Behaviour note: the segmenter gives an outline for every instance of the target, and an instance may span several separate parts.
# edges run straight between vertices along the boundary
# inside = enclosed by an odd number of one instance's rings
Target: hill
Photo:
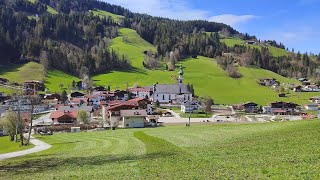
[[[189,127],[179,125],[162,128],[130,129],[98,132],[64,133],[55,134],[51,136],[40,136],[41,140],[54,146],[45,151],[18,158],[0,161],[0,176],[5,179],[50,179],[54,177],[58,179],[101,179],[101,177],[109,177],[113,179],[170,179],[174,177],[180,179],[218,179],[222,177],[229,179],[320,179],[319,157],[320,151],[318,147],[320,120],[306,121],[271,123],[245,124],[212,124],[200,125],[193,124]]]
[[[101,17],[110,17],[115,21],[119,23],[121,21],[123,21],[124,17],[125,16],[118,15],[105,11],[99,9],[95,9],[93,10],[89,10],[89,12],[91,12],[95,15]]]
[[[220,41],[224,43],[229,47],[234,47],[236,45],[242,45],[254,48],[257,48],[261,50],[262,45],[251,45],[246,44],[246,41],[242,39],[234,37],[230,37],[232,38],[222,38]],[[268,45],[263,47],[268,47],[269,50],[272,55],[276,57],[287,56],[291,53],[289,52],[284,49],[283,49]]]
[[[297,80],[286,78],[270,71],[262,69],[241,67],[239,68],[243,78],[238,79],[234,79],[227,76],[226,72],[212,59],[200,56],[196,59],[191,58],[178,62],[183,65],[185,73],[184,78],[184,83],[189,83],[194,85],[197,95],[203,96],[205,95],[210,96],[218,103],[231,104],[249,101],[253,101],[258,103],[264,105],[273,101],[283,100],[296,102],[300,104],[307,103],[309,97],[310,97],[316,93],[305,93],[298,96],[298,95],[292,92],[288,98],[278,98],[278,94],[269,88],[259,86],[257,80],[261,78],[275,78],[282,83],[292,83],[299,84]],[[177,70],[173,72],[157,70],[153,71],[145,69],[142,65],[144,57],[143,51],[151,49],[153,51],[155,47],[145,41],[133,30],[124,28],[120,30],[120,36],[114,39],[110,47],[116,50],[121,54],[125,54],[131,62],[133,67],[132,71],[126,72],[114,71],[94,76],[93,79],[96,85],[111,85],[111,89],[126,88],[127,81],[130,87],[136,83],[141,86],[150,86],[156,83],[156,82],[169,84],[170,83],[175,83],[174,77],[177,77]],[[127,41],[124,41],[122,37],[126,37]]]

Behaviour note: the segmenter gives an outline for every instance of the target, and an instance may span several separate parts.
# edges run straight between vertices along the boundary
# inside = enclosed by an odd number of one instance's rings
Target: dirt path
[[[33,148],[21,151],[14,152],[2,154],[0,154],[0,161],[3,160],[11,158],[16,157],[27,155],[29,154],[38,152],[51,148],[52,146],[37,139],[33,137],[31,137],[30,142],[36,146]]]

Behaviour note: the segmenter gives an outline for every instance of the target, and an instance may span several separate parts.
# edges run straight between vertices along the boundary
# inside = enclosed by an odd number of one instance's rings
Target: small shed
[[[81,131],[80,128],[81,127],[71,127],[71,133],[76,133]]]

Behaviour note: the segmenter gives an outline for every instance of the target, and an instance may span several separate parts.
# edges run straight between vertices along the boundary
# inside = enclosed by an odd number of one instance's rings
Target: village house
[[[260,85],[270,87],[275,85],[278,86],[280,85],[280,81],[279,83],[276,79],[272,78],[267,78],[263,79],[260,79],[259,82]]]
[[[235,105],[232,106],[234,110],[245,111],[247,113],[257,113],[259,111],[258,106],[259,105],[253,102],[246,102],[248,103],[244,103]]]
[[[153,114],[153,109],[150,101],[144,98],[134,98],[136,99],[132,99],[127,102],[132,103],[137,103],[140,109],[145,109],[147,110],[147,114],[149,115]]]
[[[145,127],[146,120],[147,114],[146,110],[120,110],[120,118],[121,116],[120,122],[118,127],[127,128],[141,128]]]
[[[33,80],[31,81],[25,81],[24,84],[24,89],[30,89],[34,91],[34,90],[37,91],[44,91],[45,89],[44,83],[43,83],[39,81]]]
[[[133,94],[136,96],[134,97],[141,98],[150,98],[152,93],[152,87],[145,87],[141,88],[129,88],[128,91]]]
[[[320,92],[320,89],[318,85],[307,85],[305,86],[301,89],[305,92]]]
[[[186,101],[192,101],[193,97],[192,94],[188,88],[184,83],[183,85],[183,74],[182,67],[181,65],[179,73],[178,84],[158,84],[154,85],[153,91],[153,95],[152,99],[154,103],[155,102],[157,101],[161,103],[173,103],[180,104]]]
[[[52,121],[52,125],[76,125],[77,123],[77,112],[75,111],[71,112],[65,111],[55,111],[50,114],[50,118]]]
[[[263,109],[263,113],[277,115],[295,115],[300,114],[300,109],[298,109],[298,104],[293,103],[289,102],[273,102],[275,103],[271,103],[270,106],[264,106]]]
[[[102,117],[104,124],[105,122],[104,127],[107,127],[107,124],[111,125],[113,127],[117,127],[119,124],[121,117],[120,111],[123,110],[137,110],[139,109],[139,105],[137,103],[123,102],[121,103],[116,104],[109,106],[103,106],[102,109]]]
[[[306,78],[299,78],[298,80],[304,85],[309,85],[312,83]]]
[[[0,78],[0,84],[4,84],[8,82],[9,82],[9,80],[5,78]]]
[[[53,106],[59,103],[61,98],[59,94],[47,94],[41,99],[41,103],[51,106]]]
[[[302,92],[303,91],[303,87],[300,85],[296,86],[293,88],[294,93],[295,92]]]
[[[315,103],[320,104],[320,96],[314,96],[316,97],[312,97],[308,100],[311,101],[313,103]]]
[[[319,104],[308,104],[304,105],[304,107],[306,110],[313,111],[318,111],[319,109]]]
[[[188,113],[199,110],[200,108],[200,106],[198,102],[193,102],[187,101],[181,104],[181,112],[186,113]]]
[[[80,92],[76,91],[77,92],[73,92],[70,94],[71,98],[84,98],[85,94],[84,94]]]
[[[246,44],[251,45],[257,44],[257,42],[255,41],[246,41]]]

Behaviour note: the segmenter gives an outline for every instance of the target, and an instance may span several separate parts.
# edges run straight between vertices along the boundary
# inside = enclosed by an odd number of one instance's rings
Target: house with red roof
[[[77,112],[75,111],[71,112],[61,111],[55,111],[51,113],[50,118],[51,119],[52,119],[54,125],[76,125],[77,121]]]

